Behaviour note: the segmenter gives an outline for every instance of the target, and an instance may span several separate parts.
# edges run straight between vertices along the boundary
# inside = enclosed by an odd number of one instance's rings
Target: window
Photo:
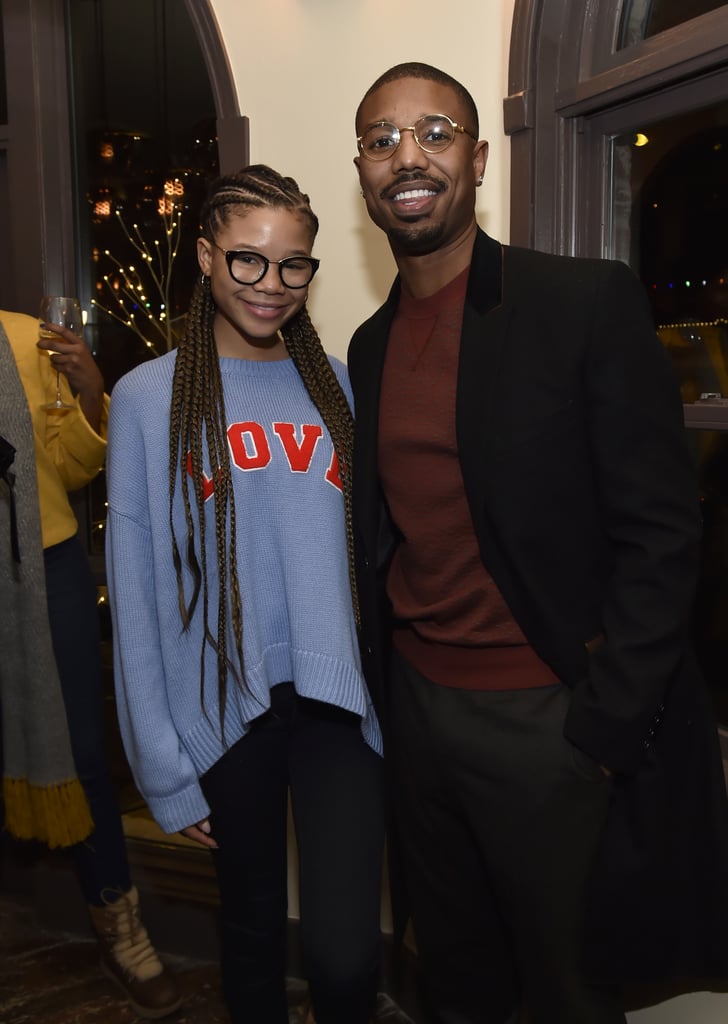
[[[84,333],[102,370],[107,391],[134,365],[172,349],[180,336],[195,277],[198,213],[208,181],[219,172],[214,99],[198,41],[188,11],[175,0],[128,0],[122,6],[112,0],[87,0],[69,5],[68,39],[71,58],[71,121],[73,125],[78,294],[88,318]],[[90,486],[89,543],[92,554],[104,554],[105,481],[102,473]]]
[[[712,691],[719,720],[728,724],[728,684],[725,677],[728,660],[728,431],[714,427],[728,427],[728,118],[728,104],[722,101],[654,121],[645,120],[639,132],[630,131],[612,138],[612,193],[609,250],[637,270],[650,295],[657,331],[678,372],[688,427],[688,435],[698,469],[704,536],[702,567],[698,588],[695,621],[697,655]]]
[[[625,5],[622,16],[620,31],[620,48],[628,46],[711,11],[724,6],[723,0],[690,0],[689,5],[683,0],[631,0]]]
[[[652,301],[656,328],[675,364],[680,379],[690,440],[698,468],[705,538],[695,622],[698,655],[712,691],[719,720],[728,726],[728,453],[728,381],[728,248],[728,103],[728,5],[702,0],[689,4],[675,0],[634,0],[624,5],[615,0],[599,0],[586,6],[578,0],[516,0],[510,62],[510,94],[505,102],[505,126],[512,139],[511,241],[550,251],[624,259],[641,276]]]
[[[73,132],[75,149],[79,295],[88,314],[87,332],[110,389],[121,374],[139,362],[174,347],[195,279],[197,216],[208,179],[218,174],[215,107],[212,91],[193,26],[185,8],[172,0],[128,0],[122,6],[110,0],[96,0],[69,5]]]

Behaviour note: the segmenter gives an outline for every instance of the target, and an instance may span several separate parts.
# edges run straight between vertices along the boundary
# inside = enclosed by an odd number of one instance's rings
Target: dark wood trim
[[[67,30],[64,0],[2,0],[2,16],[8,101],[8,123],[1,130],[7,163],[7,224],[6,249],[13,254],[3,287],[3,301],[8,307],[36,315],[41,294],[77,294],[75,247],[76,229],[74,205],[72,136],[67,53]],[[184,0],[197,36],[210,80],[216,111],[221,171],[235,170],[249,161],[249,128],[247,118],[241,116],[231,68],[209,0]]]
[[[37,315],[39,296],[47,293],[76,294],[72,172],[64,0],[3,0],[2,9],[8,100],[8,126],[7,137],[10,238],[7,242],[13,254],[13,282],[7,293],[13,298],[13,309]]]
[[[685,424],[687,428],[713,430],[721,432],[728,432],[728,400],[723,398],[722,403],[711,403],[707,401],[684,404],[683,408]]]
[[[728,21],[724,13],[718,10],[695,21],[699,23],[690,33],[687,25],[682,25],[657,37],[646,40],[641,44],[618,52],[628,58],[627,62],[616,64],[592,76],[570,85],[557,93],[554,106],[561,116],[567,117],[588,113],[653,92],[666,84],[704,75],[725,66],[728,61]]]
[[[203,848],[194,849],[171,840],[149,839],[127,836],[127,849],[133,876],[140,887],[168,897],[206,905],[217,906],[219,902],[219,894],[212,861],[208,851]]]
[[[572,65],[579,55],[586,19],[586,6],[572,0],[515,0],[509,64],[509,94],[504,103],[504,126],[511,139],[511,242],[547,251],[570,252],[573,246],[572,227],[561,216],[564,202],[568,202],[576,172],[574,137],[575,126],[555,116],[554,97],[556,89],[565,85],[579,70]]]
[[[234,80],[226,49],[222,41],[218,23],[208,0],[184,0],[186,9],[193,24],[201,49],[211,84],[217,117],[220,119],[237,117],[240,113],[237,94],[234,84]]]
[[[220,170],[223,174],[235,172],[249,163],[249,120],[247,116],[238,116],[217,119],[218,154]]]
[[[516,0],[512,22],[509,63],[508,96],[503,100],[505,134],[511,137],[510,216],[510,240],[513,245],[531,245],[532,220],[529,208],[534,189],[533,178],[533,135],[534,65],[530,55],[534,47],[540,3],[536,0],[525,2]]]
[[[667,117],[689,92],[697,105],[723,84],[728,63],[728,4],[625,49],[615,49],[622,5],[618,0],[596,0],[588,5],[581,0],[516,0],[512,25],[508,95],[504,101],[504,127],[511,140],[511,242],[548,251],[600,256],[606,253],[608,142],[605,132],[607,119],[616,126],[629,117],[628,106],[638,109],[640,99],[664,110]]]
[[[586,72],[586,76],[615,69],[631,78],[631,68],[663,69],[672,74],[685,60],[698,59],[705,68],[717,64],[716,52],[726,45],[728,37],[725,12],[720,8],[683,22],[656,35],[648,37],[627,47],[617,49],[619,24],[622,4],[609,0],[601,0],[596,19],[600,28],[592,36],[593,47],[582,62]]]
[[[231,173],[249,163],[249,118],[241,115],[231,67],[216,18],[208,0],[184,0],[189,15],[196,33],[210,81],[216,110],[219,166],[221,173]]]
[[[534,128],[531,110],[533,99],[533,90],[523,90],[506,97],[503,102],[504,110],[504,128],[506,135],[512,135],[527,128]]]

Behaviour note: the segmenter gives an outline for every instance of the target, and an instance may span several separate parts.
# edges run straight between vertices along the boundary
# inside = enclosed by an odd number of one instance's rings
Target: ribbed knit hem
[[[343,662],[335,662],[327,656],[308,652],[297,651],[293,653],[294,663],[294,679],[296,690],[300,695],[335,705],[361,716],[361,732],[366,743],[380,756],[383,752],[381,731],[367,690],[361,674],[353,665]]]
[[[246,666],[246,690],[229,687],[225,718],[225,747],[229,748],[247,732],[251,723],[270,707],[270,688],[278,683],[293,681],[298,695],[336,705],[362,717],[362,733],[367,743],[378,753],[382,753],[382,742],[379,727],[363,677],[355,664],[320,653],[288,648],[287,643],[267,648],[258,666]],[[201,716],[193,727],[181,734],[182,744],[200,776],[225,752],[221,743],[217,708],[210,708],[207,716]]]
[[[164,833],[170,834],[177,832],[190,825],[201,821],[209,816],[210,810],[198,781],[171,795],[158,797],[148,792],[142,794],[148,807],[157,823]]]
[[[38,840],[52,848],[73,846],[87,837],[94,827],[85,794],[79,780],[73,779],[61,783],[39,786],[30,783],[27,779],[3,777],[3,794],[5,806],[5,827],[14,837],[24,840]]]
[[[181,743],[199,778],[231,747],[248,732],[251,723],[270,707],[270,689],[279,683],[293,681],[298,695],[341,707],[361,717],[362,738],[377,754],[382,755],[381,731],[362,675],[354,661],[334,658],[327,654],[290,648],[288,644],[268,646],[258,666],[247,666],[245,690],[229,685],[225,716],[225,739],[222,743],[217,707],[210,708],[207,715],[201,714],[192,727],[180,733]],[[165,784],[174,779],[157,777],[153,780],[147,778],[144,787],[137,778],[137,784],[156,821],[165,832],[174,832],[210,813],[198,782],[188,783],[182,789],[165,792]]]

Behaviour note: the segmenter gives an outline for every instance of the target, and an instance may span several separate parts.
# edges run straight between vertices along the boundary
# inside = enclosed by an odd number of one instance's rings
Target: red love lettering
[[[296,439],[294,423],[275,422],[272,427],[280,440],[292,471],[306,473],[309,469],[317,444],[323,433],[322,429],[319,425],[305,424],[300,425],[302,437],[300,445]]]

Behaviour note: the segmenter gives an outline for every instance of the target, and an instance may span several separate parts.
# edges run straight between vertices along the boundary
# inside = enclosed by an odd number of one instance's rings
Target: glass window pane
[[[135,364],[172,348],[197,275],[195,250],[198,227],[198,214],[208,178],[218,172],[214,99],[201,51],[185,5],[172,0],[97,0],[92,4],[69,4],[73,86],[73,110],[76,153],[80,299],[89,316],[88,331],[109,391],[117,379]]]
[[[683,0],[632,0],[625,5],[622,13],[619,49],[631,45],[687,21],[726,5],[724,0],[689,0],[689,4]]]
[[[723,103],[651,124],[613,139],[612,251],[635,269],[648,291],[659,336],[675,363],[684,403],[699,403],[695,408],[728,412],[728,371],[728,103]],[[728,432],[691,428],[688,433],[698,467],[704,523],[703,567],[699,584],[695,626],[698,654],[710,686],[719,718],[728,724]]]
[[[614,140],[613,251],[632,265],[648,288],[658,330],[678,366],[684,402],[693,402],[706,392],[728,393],[728,350],[725,346],[728,317],[728,107],[725,103],[642,127],[641,131],[619,136]]]
[[[68,5],[76,166],[76,196],[79,259],[78,274],[79,297],[88,316],[84,337],[92,345],[109,393],[118,379],[139,362],[161,355],[176,345],[198,272],[196,256],[199,211],[209,179],[217,174],[218,164],[214,98],[198,41],[185,5],[175,0],[99,0]],[[105,509],[105,481],[102,473],[90,487],[91,553],[103,553]]]
[[[619,49],[628,46],[725,5],[724,0],[691,0],[688,6],[684,0],[632,0],[623,8],[620,30]]]

